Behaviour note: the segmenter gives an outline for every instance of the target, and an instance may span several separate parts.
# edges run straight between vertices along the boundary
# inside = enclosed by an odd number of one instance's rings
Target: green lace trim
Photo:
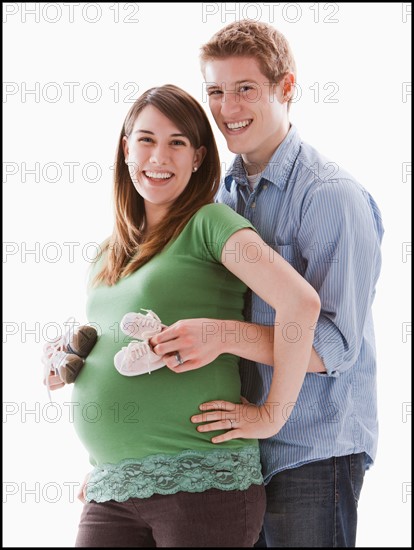
[[[210,452],[184,451],[178,455],[153,455],[140,460],[134,459],[126,459],[117,464],[104,464],[95,468],[88,481],[85,492],[87,501],[104,502],[110,500],[123,502],[131,498],[147,498],[155,494],[169,495],[180,491],[193,492],[202,492],[212,488],[224,490],[246,490],[250,485],[263,483],[258,447],[249,446],[235,450],[219,450]]]

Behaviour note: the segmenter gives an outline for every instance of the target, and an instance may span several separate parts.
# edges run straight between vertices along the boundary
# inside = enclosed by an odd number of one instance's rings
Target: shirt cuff
[[[326,373],[315,373],[323,376],[338,377],[341,373],[341,366],[344,362],[344,340],[339,330],[330,320],[325,317],[320,317],[318,320],[313,346],[315,350],[323,362],[326,369]]]

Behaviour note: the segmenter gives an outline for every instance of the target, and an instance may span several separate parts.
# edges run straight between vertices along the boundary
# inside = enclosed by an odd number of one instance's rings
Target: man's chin
[[[241,147],[239,144],[237,147],[237,145],[228,141],[227,142],[227,146],[229,151],[235,154],[242,154],[246,152],[245,149],[245,147]]]
[[[250,149],[254,148],[250,143],[250,139],[248,139],[248,136],[234,136],[224,135],[226,142],[228,150],[235,154],[243,154],[250,150]]]

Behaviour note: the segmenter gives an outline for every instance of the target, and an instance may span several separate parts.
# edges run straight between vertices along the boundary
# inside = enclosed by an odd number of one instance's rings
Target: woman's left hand
[[[204,318],[197,319],[181,320],[171,325],[149,340],[154,352],[162,358],[168,368],[176,373],[182,373],[197,369],[209,364],[217,358],[222,352],[223,341],[219,328],[224,321]],[[182,362],[181,364],[177,362],[177,351]]]
[[[234,439],[264,439],[276,434],[281,429],[277,425],[280,414],[275,414],[274,406],[266,403],[260,406],[249,403],[246,399],[242,397],[242,404],[237,404],[226,401],[215,401],[203,403],[199,408],[204,412],[191,417],[192,423],[197,423],[208,422],[197,427],[197,431],[202,432],[207,432],[221,430],[229,430],[222,434],[211,438],[212,443],[220,443]]]

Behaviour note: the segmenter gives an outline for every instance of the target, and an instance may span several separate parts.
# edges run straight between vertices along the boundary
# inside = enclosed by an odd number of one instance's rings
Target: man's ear
[[[287,102],[291,100],[294,93],[295,81],[295,75],[292,73],[287,73],[283,78],[281,82],[281,87],[283,99],[286,103]]]

